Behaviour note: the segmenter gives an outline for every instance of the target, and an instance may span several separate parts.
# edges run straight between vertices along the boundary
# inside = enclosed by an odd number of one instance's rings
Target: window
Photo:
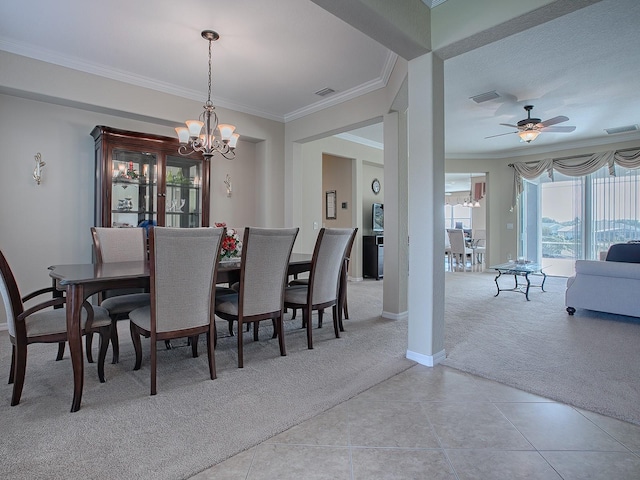
[[[638,170],[631,170],[616,166],[617,176],[610,176],[607,167],[585,177],[571,177],[555,173],[553,182],[545,174],[533,182],[525,181],[520,210],[520,255],[541,263],[548,274],[566,276],[572,275],[576,259],[599,259],[601,252],[606,252],[611,244],[640,239],[640,190]]]
[[[445,204],[445,228],[468,229],[472,228],[471,208],[466,206]]]

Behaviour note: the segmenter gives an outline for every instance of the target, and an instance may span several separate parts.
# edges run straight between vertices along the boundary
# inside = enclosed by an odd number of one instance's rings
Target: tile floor
[[[431,368],[417,365],[341,404],[197,475],[192,479],[239,480],[300,480],[321,479],[342,480],[408,479],[453,480],[512,480],[516,479],[555,480],[627,480],[640,479],[640,426],[581,410],[442,366]]]

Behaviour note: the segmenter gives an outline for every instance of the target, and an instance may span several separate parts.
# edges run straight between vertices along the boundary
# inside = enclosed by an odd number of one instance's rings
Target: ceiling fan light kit
[[[529,143],[536,139],[541,132],[569,133],[575,130],[576,126],[553,126],[569,120],[567,116],[557,116],[544,121],[538,118],[531,118],[531,111],[534,105],[525,105],[524,108],[527,113],[527,118],[519,121],[516,125],[503,123],[499,124],[508,127],[517,128],[516,131],[490,136],[484,138],[490,138],[517,133],[523,142]]]

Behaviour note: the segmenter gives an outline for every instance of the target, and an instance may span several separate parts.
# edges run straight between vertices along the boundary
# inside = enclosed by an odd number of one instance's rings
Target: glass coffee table
[[[495,278],[495,282],[497,287],[497,292],[495,296],[498,296],[501,291],[506,291],[519,292],[524,294],[527,301],[529,301],[528,293],[531,287],[537,287],[544,291],[544,284],[546,279],[546,275],[543,271],[543,267],[539,264],[527,261],[514,261],[489,267],[499,272]],[[500,288],[498,280],[502,275],[513,275],[515,284],[513,288]],[[529,275],[542,275],[542,281],[540,285],[531,285]],[[526,285],[518,282],[518,277],[525,277]]]

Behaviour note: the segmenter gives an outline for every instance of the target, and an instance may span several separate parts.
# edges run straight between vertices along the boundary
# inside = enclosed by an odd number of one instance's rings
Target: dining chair
[[[339,325],[340,331],[344,331],[342,319],[349,319],[347,296],[347,283],[348,271],[350,260],[351,251],[357,234],[358,228],[354,228],[345,253],[344,262],[341,270],[340,277],[339,302],[338,315],[339,313]],[[295,278],[289,282],[289,286],[302,285],[308,285],[309,281],[309,278],[303,278],[301,279]],[[292,309],[292,319],[296,319],[296,309]],[[322,322],[319,318],[319,328],[322,328]],[[307,325],[303,325],[304,328]]]
[[[283,325],[283,295],[291,253],[299,228],[262,228],[248,227],[244,229],[243,246],[240,268],[240,280],[237,292],[216,297],[215,314],[222,319],[237,322],[237,335],[238,367],[243,369],[243,325],[253,323],[254,342],[258,340],[259,321],[271,320],[274,328],[273,338],[278,337],[281,356],[285,356],[286,352]]]
[[[322,228],[318,234],[314,250],[308,284],[288,286],[285,290],[284,296],[286,308],[301,309],[303,313],[302,325],[307,328],[307,341],[309,350],[313,348],[311,315],[314,310],[318,311],[318,325],[321,326],[323,313],[325,308],[332,307],[334,329],[336,338],[340,337],[340,323],[338,309],[340,302],[340,283],[341,271],[344,267],[344,261],[349,243],[353,238],[356,232],[351,228]]]
[[[453,270],[452,261],[452,256],[451,247],[448,230],[446,228],[445,231],[445,255],[447,259],[448,265],[450,270]]]
[[[35,343],[59,343],[67,341],[67,332],[65,298],[61,296],[53,297],[46,301],[30,306],[24,304],[46,293],[54,294],[55,290],[53,286],[37,290],[22,297],[12,271],[2,251],[0,251],[0,290],[5,308],[10,342],[12,343],[12,357],[8,384],[13,384],[11,405],[15,406],[20,402],[25,376],[28,345]],[[97,369],[100,382],[105,382],[104,366],[112,322],[106,309],[99,306],[92,305],[84,301],[81,322],[81,333],[85,335],[93,331],[100,334],[100,344]]]
[[[451,247],[451,254],[456,260],[456,265],[460,265],[461,261],[464,269],[466,269],[466,259],[467,255],[470,255],[473,263],[474,249],[466,246],[464,231],[460,229],[449,229],[447,230]]]
[[[94,252],[97,263],[105,263],[147,260],[147,248],[146,229],[138,227],[127,228],[91,227]],[[133,293],[129,290],[112,290],[99,293],[99,304],[108,310],[113,322],[113,327],[111,331],[111,340],[113,352],[112,364],[116,364],[119,360],[119,343],[117,325],[117,321],[127,319],[130,311],[150,304],[150,294],[146,292]],[[92,361],[91,351],[92,335],[86,335],[86,352],[88,360]]]
[[[486,229],[473,229],[473,240],[475,255],[478,263],[482,264],[484,261],[484,256],[486,252]]]
[[[206,334],[206,340],[210,377],[213,381],[216,377],[214,351],[214,303],[216,279],[221,241],[226,229],[204,227],[192,228],[152,227],[149,238],[150,252],[150,305],[138,308],[129,313],[131,335],[136,355],[134,370],[140,370],[142,362],[142,351],[141,336],[150,338],[151,360],[151,395],[157,394],[157,341],[179,338],[190,338],[193,358],[197,357],[197,339],[200,334]]]

